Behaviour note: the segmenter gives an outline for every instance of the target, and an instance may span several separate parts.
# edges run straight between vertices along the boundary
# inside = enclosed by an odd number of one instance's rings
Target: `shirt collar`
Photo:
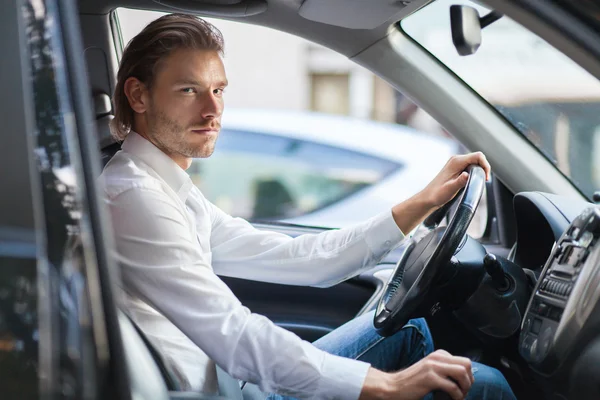
[[[137,157],[153,169],[178,195],[185,203],[185,201],[193,184],[189,176],[179,165],[166,154],[145,138],[131,130],[123,142],[121,149]]]

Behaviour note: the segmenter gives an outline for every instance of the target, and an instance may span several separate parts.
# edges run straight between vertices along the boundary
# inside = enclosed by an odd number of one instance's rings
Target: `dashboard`
[[[540,192],[521,192],[513,198],[517,235],[512,261],[524,268],[539,272],[546,263],[553,247],[574,219],[584,210],[592,204],[559,196]]]
[[[559,398],[600,399],[600,388],[597,384],[597,378],[600,374],[600,265],[600,208],[590,203],[571,203],[562,198],[535,192],[518,194],[514,200],[518,237],[514,254],[515,262],[536,272],[537,280],[523,318],[519,340],[519,353],[540,378],[545,380],[545,388]]]
[[[520,354],[540,372],[552,373],[564,362],[570,351],[581,338],[578,337],[600,296],[600,246],[598,240],[600,233],[600,209],[591,206],[575,219],[554,247],[534,290],[523,321],[520,339]]]

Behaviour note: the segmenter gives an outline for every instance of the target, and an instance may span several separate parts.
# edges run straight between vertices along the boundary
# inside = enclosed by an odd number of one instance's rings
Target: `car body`
[[[529,281],[527,305],[511,322],[517,329],[507,337],[490,336],[488,325],[499,322],[494,316],[515,307],[495,308],[493,302],[479,301],[488,319],[469,320],[462,307],[491,280],[484,274],[465,302],[451,307],[439,301],[419,316],[426,316],[437,346],[491,364],[502,371],[520,399],[599,399],[597,377],[600,373],[600,307],[598,285],[600,274],[597,208],[591,203],[597,170],[594,105],[581,116],[565,98],[554,104],[527,104],[516,114],[498,107],[476,85],[409,33],[403,24],[421,11],[436,10],[447,20],[449,2],[422,0],[396,2],[253,0],[226,1],[148,0],[64,0],[26,1],[6,1],[0,19],[0,50],[4,56],[0,78],[4,94],[0,111],[2,146],[0,150],[0,174],[4,195],[0,197],[0,379],[3,399],[218,399],[235,397],[182,392],[154,349],[120,309],[119,292],[121,285],[115,248],[96,179],[101,170],[100,151],[113,107],[109,101],[91,102],[112,92],[122,50],[116,7],[190,12],[278,29],[324,45],[382,77],[418,103],[469,150],[484,150],[495,172],[487,187],[488,216],[485,233],[477,242],[478,249],[504,256]],[[375,308],[402,253],[400,248],[360,275],[326,289],[222,278],[246,306],[310,341]],[[600,7],[593,1],[538,1],[486,0],[481,2],[516,22],[575,65],[596,83],[600,75]],[[254,226],[294,236],[321,233],[323,229],[266,222]],[[465,294],[460,282],[442,280],[453,292]],[[483,260],[472,260],[468,268],[487,273]],[[460,265],[460,253],[445,266],[444,270]],[[533,111],[537,117],[531,126],[521,118]],[[431,25],[416,23],[424,29],[438,29],[437,20]],[[452,47],[449,30],[444,38]]]
[[[210,158],[194,160],[188,172],[207,198],[229,214],[255,221],[277,221],[301,225],[337,228],[361,222],[417,193],[438,173],[451,156],[460,152],[458,143],[448,138],[438,137],[396,124],[311,112],[295,111],[242,109],[226,109],[222,122],[222,131],[214,154]],[[270,187],[266,191],[259,187]]]

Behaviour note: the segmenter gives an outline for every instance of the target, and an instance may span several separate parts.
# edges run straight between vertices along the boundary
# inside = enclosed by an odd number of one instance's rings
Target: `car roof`
[[[392,123],[377,122],[360,118],[305,111],[299,111],[226,108],[222,118],[223,129],[236,130],[281,136],[320,143],[359,152],[372,154],[394,160],[412,162],[423,160],[426,156],[445,157],[455,153],[457,149],[457,143],[452,140],[419,131],[409,127]]]
[[[296,35],[324,45],[346,56],[350,57],[367,48],[377,41],[387,36],[389,26],[429,2],[431,0],[412,0],[403,2],[340,0],[325,1],[317,0],[78,0],[80,14],[105,14],[118,7],[166,12],[183,12],[195,14],[205,17],[215,17],[266,26]],[[328,38],[326,44],[322,38]]]

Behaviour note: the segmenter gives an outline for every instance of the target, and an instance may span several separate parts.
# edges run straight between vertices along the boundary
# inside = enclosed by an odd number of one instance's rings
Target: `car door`
[[[9,145],[2,148],[2,182],[3,186],[0,247],[3,338],[4,345],[0,362],[3,373],[3,398],[27,399],[42,398],[129,398],[123,390],[127,377],[122,363],[114,362],[121,349],[114,305],[107,284],[110,280],[102,253],[98,219],[94,217],[97,206],[90,183],[86,181],[89,162],[80,150],[87,144],[79,135],[86,131],[85,118],[89,105],[85,90],[83,70],[72,56],[72,46],[78,45],[72,4],[50,0],[45,2],[11,1],[4,4],[2,16],[2,83],[4,97],[2,103],[2,139]]]
[[[5,1],[0,20],[0,50],[4,57],[0,67],[0,84],[4,94],[0,115],[3,125],[0,134],[5,145],[0,148],[0,180],[3,190],[0,202],[0,387],[3,399],[94,399],[169,398],[163,378],[144,343],[129,321],[117,309],[113,296],[119,275],[107,256],[111,241],[103,226],[103,215],[95,187],[95,178],[98,174],[99,158],[91,112],[91,99],[84,67],[77,14],[72,1]]]

